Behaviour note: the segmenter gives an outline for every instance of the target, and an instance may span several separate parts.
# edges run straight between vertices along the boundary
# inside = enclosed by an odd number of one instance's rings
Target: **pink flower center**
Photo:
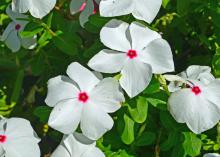
[[[86,6],[86,2],[84,2],[81,6],[79,10],[82,11],[84,10]]]
[[[21,25],[20,24],[16,24],[15,26],[15,30],[19,31],[21,29]]]
[[[133,59],[137,57],[137,51],[135,50],[131,50],[133,49],[129,50],[127,53],[127,56],[131,59]]]
[[[85,92],[80,92],[78,96],[78,100],[81,102],[86,103],[88,101],[89,97],[87,93]]]
[[[198,95],[202,92],[200,88],[201,87],[195,86],[191,88],[192,92],[196,95]]]
[[[5,135],[0,135],[0,143],[5,143],[7,138]]]

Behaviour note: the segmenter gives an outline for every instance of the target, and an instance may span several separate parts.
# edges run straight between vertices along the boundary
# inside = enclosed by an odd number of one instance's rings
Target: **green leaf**
[[[185,132],[183,133],[185,138],[183,145],[183,147],[186,153],[191,156],[193,157],[199,155],[200,153],[201,148],[202,146],[202,142],[194,133],[190,132]]]
[[[20,70],[19,70],[15,81],[13,91],[12,90],[11,102],[13,102],[17,103],[20,96],[23,83],[24,75],[24,70],[22,69]]]
[[[33,114],[37,117],[39,118],[42,123],[47,123],[47,121],[48,121],[51,110],[52,109],[46,106],[40,106],[35,109]]]
[[[75,41],[74,35],[64,34],[60,34],[62,35],[58,35],[53,38],[53,41],[56,47],[64,53],[70,56],[74,56],[77,52],[77,47]]]
[[[124,118],[125,126],[123,132],[121,136],[122,141],[126,144],[128,145],[132,143],[134,140],[134,121],[129,117],[125,114],[124,113]]]
[[[167,110],[167,104],[166,106],[167,102],[164,101],[159,99],[153,98],[147,98],[147,101],[153,106],[162,110]]]
[[[213,58],[212,62],[212,66],[214,70],[215,75],[218,77],[220,76],[220,48],[217,48],[216,51],[216,53]]]
[[[153,132],[144,132],[137,140],[136,145],[139,146],[143,146],[152,145],[156,140],[156,134]]]
[[[147,118],[148,108],[148,104],[146,98],[142,97],[138,97],[137,101],[136,108],[134,109],[129,106],[128,107],[130,114],[134,121],[138,123],[142,123],[145,122],[146,118]]]
[[[6,58],[0,58],[0,68],[2,68],[13,69],[17,67],[16,63]]]
[[[162,151],[167,151],[171,149],[173,147],[177,145],[177,142],[181,139],[178,139],[182,136],[181,135],[180,133],[176,131],[171,131],[173,132],[170,132],[167,139],[162,143],[160,147]]]
[[[164,0],[162,1],[162,5],[165,9],[167,5],[170,1],[171,0]]]
[[[188,10],[190,7],[190,0],[177,0],[177,12],[178,14],[183,16],[187,14]]]
[[[31,63],[32,74],[35,76],[37,76],[41,74],[42,74],[42,73],[44,70],[45,66],[45,62],[43,52],[39,52],[33,59]]]

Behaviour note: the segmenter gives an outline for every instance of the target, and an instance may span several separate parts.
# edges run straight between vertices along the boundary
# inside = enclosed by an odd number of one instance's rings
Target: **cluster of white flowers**
[[[61,143],[53,153],[51,157],[104,157],[104,155],[95,145],[97,140],[113,127],[114,122],[108,113],[113,113],[120,109],[121,103],[125,101],[122,89],[124,89],[128,96],[132,98],[138,95],[147,87],[151,80],[153,74],[162,74],[174,71],[174,64],[171,49],[167,41],[163,40],[160,34],[137,22],[133,22],[129,24],[123,21],[112,19],[103,27],[100,33],[101,42],[110,49],[103,49],[98,53],[89,61],[88,66],[97,72],[93,72],[74,61],[67,69],[67,76],[58,76],[49,80],[48,85],[48,93],[45,101],[47,105],[53,108],[49,118],[49,126],[65,134]],[[163,75],[170,82],[169,89],[172,93],[168,101],[169,111],[178,123],[186,123],[191,130],[196,133],[200,133],[213,127],[220,119],[220,81],[214,78],[209,67],[201,66],[190,66],[187,70],[177,75]],[[70,4],[70,10],[72,14],[80,12],[80,22],[82,26],[87,22],[90,15],[95,13],[99,10],[101,16],[108,17],[126,15],[131,13],[135,18],[150,23],[154,20],[162,4],[162,0],[76,0],[72,0]],[[26,38],[20,37],[19,33],[24,29],[27,24],[26,15],[21,14],[29,11],[31,15],[37,18],[42,18],[50,12],[56,4],[56,0],[12,0],[12,4],[8,7],[7,12],[12,21],[6,29],[1,38],[13,52],[18,51],[22,47],[32,49],[36,44],[36,37]],[[38,145],[39,140],[30,125],[26,120],[17,118],[1,119],[0,124],[1,129],[0,136],[0,156],[11,157],[19,157],[40,156],[40,151]],[[103,78],[99,72],[106,73],[120,73],[120,77],[119,81],[113,78]],[[75,132],[79,127],[82,133]],[[219,156],[207,154],[206,156]]]

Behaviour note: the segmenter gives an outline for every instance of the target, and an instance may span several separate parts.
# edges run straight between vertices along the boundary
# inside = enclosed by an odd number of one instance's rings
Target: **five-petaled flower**
[[[96,55],[89,61],[88,65],[93,69],[100,72],[107,73],[114,73],[121,72],[120,84],[130,97],[134,97],[143,91],[148,85],[152,77],[152,73],[161,74],[166,72],[170,72],[174,70],[174,66],[172,53],[169,44],[165,40],[161,38],[161,35],[140,24],[136,22],[131,23],[131,25],[122,21],[116,20],[112,20],[105,25],[102,29],[100,34],[102,43],[113,50],[104,49]]]
[[[0,156],[3,157],[31,157],[40,157],[40,150],[38,145],[39,141],[40,141],[30,124],[30,122],[24,119],[20,118],[11,118],[9,119],[1,119],[0,122]]]
[[[70,8],[71,14],[77,14],[75,13],[81,12],[79,18],[80,24],[83,28],[85,24],[88,20],[90,15],[95,14],[96,14],[99,8],[98,9],[100,1],[101,0],[72,0],[70,4]]]
[[[208,71],[204,72],[204,69],[207,69],[207,67],[197,67],[196,70],[188,69],[187,72],[190,73],[189,78],[182,78],[178,76],[171,78],[174,80],[182,82],[181,88],[172,93],[168,101],[168,107],[170,112],[177,122],[182,123],[186,123],[189,128],[195,133],[198,134],[210,129],[216,125],[220,119],[220,80],[214,79]],[[167,77],[170,78],[172,77]]]
[[[151,23],[154,19],[159,11],[162,4],[162,0],[101,0],[100,5],[100,15],[102,16],[109,17],[125,15],[132,13],[132,15],[136,18],[140,20],[143,20],[149,23]]]
[[[48,14],[55,6],[56,4],[56,0],[12,0],[12,10],[19,13],[25,13],[29,11],[32,16],[38,18],[42,18]]]
[[[68,135],[64,135],[63,139],[61,143],[52,154],[51,157],[105,157],[104,153],[94,145],[96,145],[96,142],[92,140],[89,139],[83,135],[75,132],[75,133]]]
[[[1,41],[4,41],[8,48],[12,50],[12,52],[17,52],[21,47],[21,46],[27,49],[33,49],[36,45],[36,36],[30,37],[25,38],[21,37],[19,33],[24,30],[25,26],[27,25],[28,21],[21,19],[26,19],[28,17],[24,15],[19,13],[13,12],[10,8],[10,6],[9,6],[6,11],[9,16],[12,20],[13,21],[9,24],[0,38]],[[19,17],[20,19],[18,19]]]
[[[73,133],[77,128],[79,124],[83,134],[89,138],[95,140],[101,137],[106,131],[110,130],[113,126],[113,119],[107,114],[117,111],[121,107],[120,103],[124,101],[124,97],[119,88],[119,84],[116,79],[111,78],[107,78],[100,80],[93,73],[76,62],[73,62],[67,69],[67,73],[70,78],[63,76],[58,76],[49,80],[48,85],[48,94],[46,100],[45,99],[46,104],[54,108],[49,118],[49,126],[65,134]]]

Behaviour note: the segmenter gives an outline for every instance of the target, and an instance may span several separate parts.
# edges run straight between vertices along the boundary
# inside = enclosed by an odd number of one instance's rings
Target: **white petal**
[[[67,69],[67,73],[71,79],[73,79],[79,86],[82,92],[83,91],[88,92],[94,88],[94,86],[98,84],[99,83],[99,79],[90,71],[78,63],[77,62],[73,62],[73,63],[69,65]]]
[[[134,59],[133,60],[129,60],[124,67],[121,72],[122,76],[120,79],[120,84],[122,87],[131,98],[134,97],[140,93],[147,87],[151,80],[152,76],[152,70],[150,65],[140,62]]]
[[[91,149],[81,156],[84,157],[105,157],[104,153],[99,149],[95,147]]]
[[[20,38],[18,37],[18,33],[15,29],[11,31],[8,35],[5,41],[5,45],[6,44],[8,48],[12,50],[12,52],[16,52],[20,49],[21,45]]]
[[[171,95],[168,101],[169,107],[169,109],[171,113],[176,120],[178,122],[183,123],[185,122],[190,129],[195,133],[198,134],[209,129],[213,127],[217,124],[220,118],[220,110],[213,104],[204,99],[202,95],[196,95],[190,90],[192,89],[184,89],[176,92]]]
[[[128,32],[129,24],[125,22],[118,20],[112,19],[114,20],[109,21],[102,29],[100,33],[100,37],[103,44],[108,47],[114,50],[125,52],[127,52],[130,48],[131,50],[131,45],[128,38]]]
[[[216,80],[214,81],[213,81],[205,87],[203,91],[202,90],[202,94],[203,94],[205,99],[211,102],[216,105],[219,109],[220,111],[220,80]]]
[[[27,137],[31,139],[36,141],[36,143],[39,142],[39,139],[35,137],[35,133],[29,121],[25,119],[21,118],[9,118],[11,119],[7,119],[6,135],[7,135],[9,142],[11,138],[12,141],[14,141],[14,139],[18,139],[23,137]]]
[[[203,156],[204,157],[220,157],[220,154],[214,153],[208,153]]]
[[[81,116],[82,112],[82,107],[83,107],[81,103],[80,102],[79,104],[77,99],[68,99],[70,100],[65,100],[58,103],[52,111],[50,115],[48,124],[53,128],[65,134],[69,134],[75,131],[77,128],[80,121]]]
[[[37,18],[41,18],[45,16],[54,8],[56,4],[56,0],[41,0],[35,1],[37,0],[32,0],[32,5],[28,7],[30,7],[30,11],[31,15]]]
[[[99,109],[96,105],[89,103],[87,103],[84,107],[83,113],[82,115],[81,122],[80,126],[82,131],[84,135],[93,140],[96,140],[100,138],[101,136],[112,128],[114,123],[111,117],[105,112],[100,108]]]
[[[102,0],[100,3],[100,15],[105,17],[109,17],[118,16],[129,14],[133,11],[134,5],[134,4],[133,0]]]
[[[146,22],[151,23],[154,19],[159,11],[162,4],[162,0],[134,0],[136,6],[135,7],[134,11],[132,13],[135,18],[146,21]]]
[[[124,101],[124,97],[122,93],[119,90],[119,82],[112,78],[105,78],[95,87],[90,96],[91,98],[92,103],[97,106],[97,107],[102,109],[104,111],[108,113],[111,113],[117,111],[121,106],[121,104],[120,103]]]
[[[163,75],[165,79],[171,82],[175,81],[185,83],[187,83],[187,81],[181,77],[177,75],[165,74],[167,75]]]
[[[37,18],[42,18],[48,14],[55,6],[56,2],[56,0],[28,0],[30,1],[24,0],[13,0],[12,6],[12,10],[15,11],[17,11],[21,13],[25,13],[29,10],[32,16],[36,17]]]
[[[59,145],[52,154],[51,157],[71,157],[68,151],[63,145]]]
[[[15,22],[19,21],[23,21],[24,23],[24,20],[18,20],[18,18],[23,19],[21,18],[25,19],[26,18],[27,20],[27,16],[14,11],[12,11],[11,7],[9,6],[11,5],[9,5],[6,10],[7,16],[8,14],[10,18]],[[30,2],[28,1],[25,3],[27,4]],[[26,20],[25,23],[28,23]],[[13,2],[12,3],[13,5]]]
[[[8,37],[11,32],[14,31],[15,27],[15,23],[14,22],[10,22],[12,23],[8,23],[10,24],[7,26],[0,39],[2,40],[0,41],[5,41]]]
[[[45,100],[46,104],[51,107],[53,107],[59,102],[63,100],[72,99],[72,98],[76,98],[79,92],[79,91],[71,81],[68,77],[62,76],[58,76],[54,78],[53,78],[48,81],[48,91],[47,96]]]
[[[125,53],[121,53],[114,51],[105,49],[101,51],[92,58],[90,60],[88,64],[89,67],[97,71],[105,73],[115,73],[121,71],[121,70],[125,63],[127,59],[127,57]]]
[[[206,84],[207,84],[214,80],[215,79],[213,75],[211,73],[211,68],[207,66],[200,66],[196,65],[192,65],[188,67],[186,71],[186,74],[188,78],[193,79],[199,80]]]
[[[85,24],[87,21],[88,23],[89,17],[89,16],[93,14],[94,6],[93,2],[94,1],[91,0],[87,1],[85,9],[82,11],[79,17],[80,24],[83,28]]]
[[[6,153],[5,156],[8,157],[40,157],[40,149],[37,143],[37,142],[32,139],[24,137],[25,138],[11,139],[10,142],[6,142],[3,147],[4,147]]]
[[[166,40],[160,39],[156,39],[149,43],[147,47],[142,52],[138,54],[138,58],[143,62],[151,65],[153,73],[158,74],[167,73],[165,72],[170,72],[174,71],[174,64],[173,57],[171,49],[169,45]]]
[[[132,42],[132,49],[136,50],[137,51],[142,51],[143,49],[144,48],[152,41],[156,39],[161,38],[161,35],[158,33],[141,24],[137,22],[133,22],[133,24],[132,22],[129,28],[131,36]]]
[[[31,1],[29,0],[28,1],[24,0],[12,0],[12,9],[14,12],[25,13],[29,10],[29,6],[31,5]]]
[[[74,14],[80,11],[80,9],[85,3],[86,5],[86,0],[71,0],[70,6],[70,10],[71,14]]]
[[[95,141],[88,139],[87,137],[80,133],[74,132],[73,134],[69,135],[65,138],[64,139],[63,144],[64,142],[66,149],[67,147],[68,152],[70,152],[71,156],[72,157],[76,157],[80,156],[80,157],[90,149],[94,147],[95,145]]]
[[[36,47],[37,43],[37,36],[33,36],[35,37],[23,38],[21,39],[21,43],[24,48],[28,49],[32,49]]]

